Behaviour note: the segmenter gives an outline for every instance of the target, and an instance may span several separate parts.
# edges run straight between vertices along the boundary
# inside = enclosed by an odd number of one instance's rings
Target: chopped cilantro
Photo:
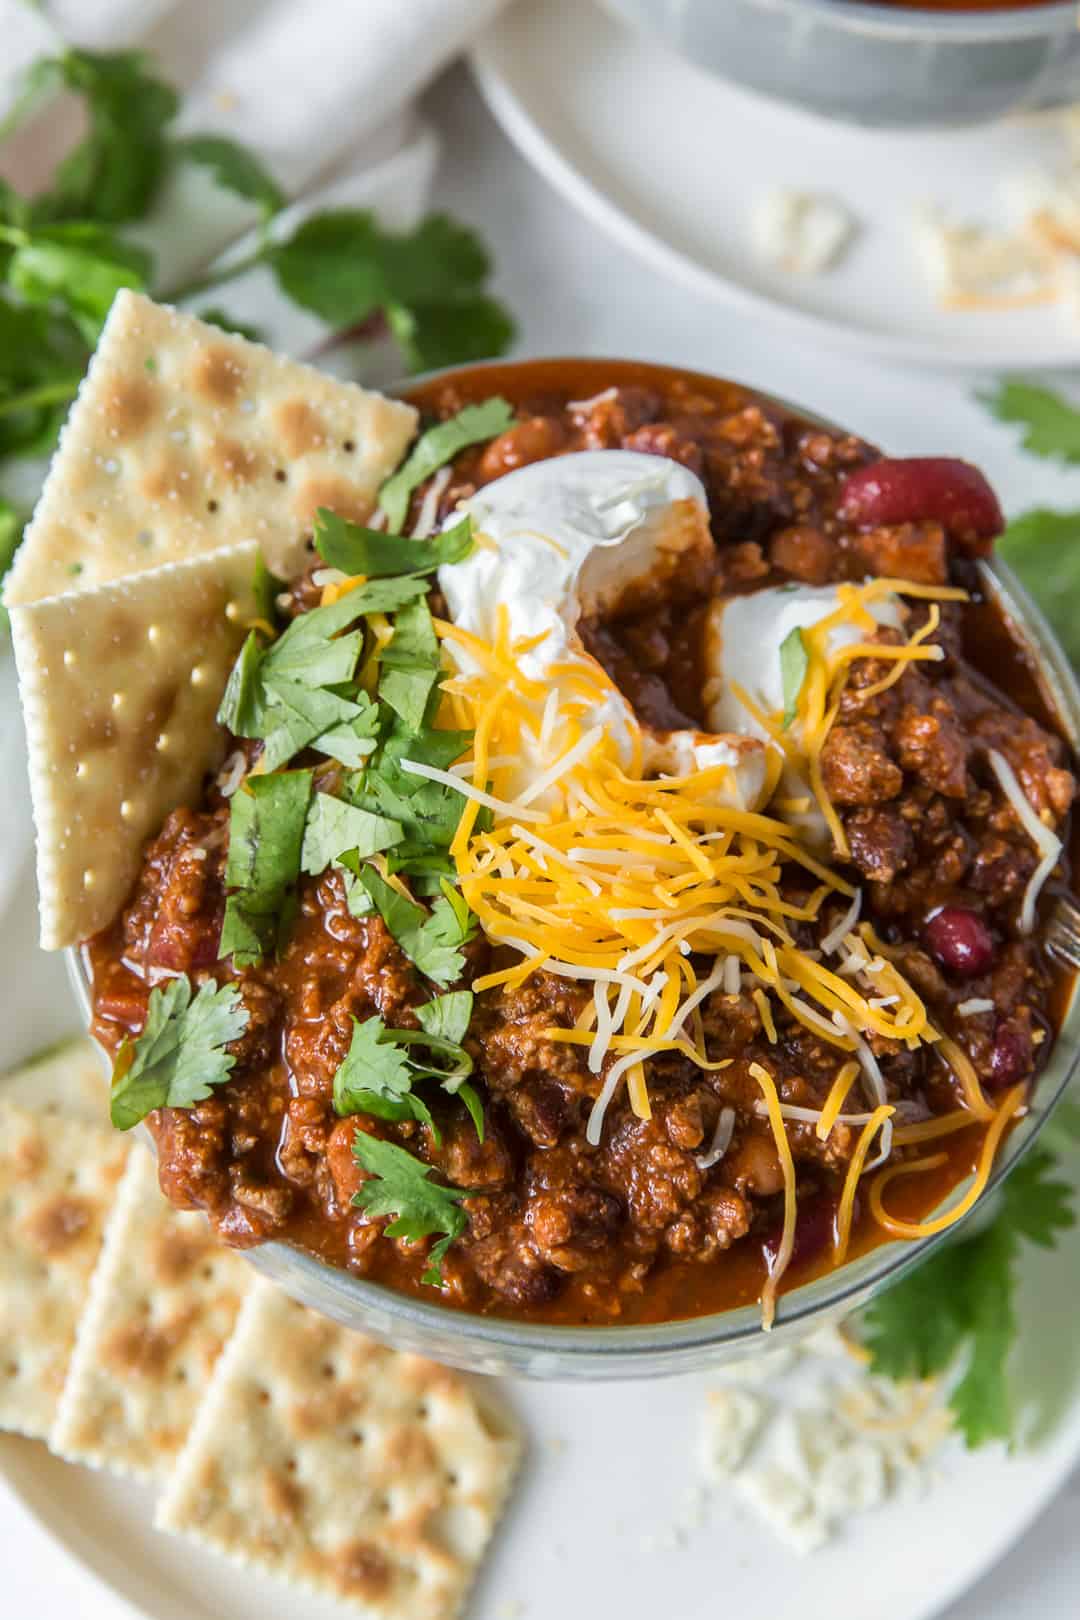
[[[466,1189],[446,1187],[431,1181],[432,1167],[400,1147],[357,1130],[353,1144],[353,1156],[369,1178],[362,1183],[352,1202],[373,1217],[395,1216],[386,1229],[386,1235],[412,1242],[437,1233],[444,1234],[433,1246],[421,1281],[442,1288],[441,1263],[450,1245],[463,1234],[469,1222],[459,1203],[470,1194]]]
[[[419,599],[399,610],[395,615],[393,637],[382,652],[378,693],[380,699],[394,709],[412,734],[423,728],[429,700],[440,670],[441,656],[427,600]]]
[[[399,823],[358,808],[339,798],[321,792],[316,794],[307,817],[300,865],[304,872],[316,875],[349,853],[362,860],[391,847],[403,839],[403,829]]]
[[[401,467],[383,485],[378,498],[391,529],[399,530],[404,523],[412,493],[436,471],[469,446],[492,439],[509,428],[515,420],[512,408],[503,398],[494,397],[480,403],[468,405],[455,415],[435,425],[422,435]]]
[[[369,578],[416,573],[429,573],[442,566],[462,561],[472,550],[472,523],[468,515],[451,528],[426,539],[415,540],[366,528],[346,520],[321,507],[316,513],[315,534],[316,549],[327,563],[350,575],[363,575]]]
[[[796,719],[799,700],[809,663],[805,641],[801,629],[796,626],[785,638],[780,647],[779,651],[784,709],[782,727],[786,731]]]
[[[227,1081],[236,1060],[224,1048],[243,1034],[249,1020],[236,985],[215,986],[211,981],[203,984],[193,998],[191,983],[186,977],[177,977],[150,992],[145,1027],[133,1043],[125,1042],[118,1055],[112,1081],[110,1105],[112,1124],[127,1131],[159,1107],[187,1108],[209,1096],[212,1088]]]
[[[423,1029],[429,1034],[454,1043],[460,1043],[466,1033],[472,1016],[474,997],[471,991],[458,991],[444,994],[415,1009],[416,1016]]]
[[[472,932],[472,919],[463,901],[444,879],[443,892],[429,916],[424,909],[402,895],[372,867],[368,865],[359,873],[360,879],[398,945],[424,975],[441,985],[450,984],[460,977],[464,967],[464,960],[459,947],[466,943]]]
[[[426,1103],[412,1088],[420,1081],[436,1078],[447,1095],[460,1096],[473,1067],[471,1058],[457,1040],[425,1026],[418,1030],[386,1029],[382,1019],[376,1015],[364,1021],[355,1020],[349,1053],[334,1077],[334,1109],[341,1117],[363,1111],[388,1120],[417,1119],[429,1127],[437,1144],[442,1138]],[[425,1012],[433,1023],[444,1022],[465,1032],[471,1012],[472,994],[464,992],[436,1000],[417,1010],[418,1018]],[[470,1099],[464,1098],[483,1141],[483,1113],[474,1111]],[[455,1008],[443,1017],[436,1011],[441,1000],[454,1000]]]
[[[1072,464],[1080,462],[1080,410],[1054,391],[1017,379],[1003,379],[991,390],[977,396],[998,420],[1023,426],[1022,447],[1038,455]]]
[[[299,873],[305,822],[312,789],[312,774],[309,770],[249,776],[230,800],[230,839],[224,882],[229,889],[218,955],[232,956],[235,966],[250,966],[283,944],[291,918],[291,890]]]
[[[938,1248],[924,1263],[875,1299],[863,1315],[863,1341],[870,1352],[874,1371],[899,1380],[959,1372],[948,1396],[957,1426],[971,1448],[993,1439],[1008,1439],[1013,1429],[1007,1360],[1017,1329],[1014,1301],[1016,1264],[1023,1239],[1051,1249],[1059,1232],[1075,1225],[1069,1184],[1051,1177],[1056,1161],[1048,1151],[1035,1147],[1002,1182],[1000,1213],[987,1228]]]

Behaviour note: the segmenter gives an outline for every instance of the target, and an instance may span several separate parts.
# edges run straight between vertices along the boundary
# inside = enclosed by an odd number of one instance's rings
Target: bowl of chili
[[[350,1326],[468,1369],[543,1377],[614,1378],[693,1370],[762,1348],[761,1296],[783,1255],[786,1289],[771,1301],[771,1342],[782,1343],[856,1307],[919,1261],[1028,1149],[1076,1070],[1080,1041],[1070,964],[1047,960],[1050,894],[1024,926],[1035,861],[1008,809],[1018,778],[1044,785],[1067,835],[1070,751],[1080,736],[1080,691],[1052,632],[988,544],[1001,517],[983,479],[958,462],[891,462],[850,434],[783,402],[712,377],[619,361],[585,360],[478,366],[413,382],[403,392],[435,427],[502,400],[506,420],[415,484],[401,516],[433,533],[478,495],[527,469],[608,450],[661,459],[702,478],[718,557],[709,574],[578,625],[587,652],[653,732],[702,725],[700,652],[709,614],[775,591],[781,604],[805,591],[859,591],[856,579],[908,572],[917,601],[936,597],[910,647],[944,623],[949,652],[901,670],[907,702],[871,708],[888,677],[858,677],[824,768],[839,803],[847,858],[870,895],[850,970],[883,972],[881,1013],[918,983],[942,1050],[882,1047],[890,1097],[903,1101],[899,1157],[865,1182],[839,1173],[872,1139],[844,1125],[846,1150],[830,1165],[822,1106],[838,1075],[798,1013],[785,972],[768,981],[786,1001],[772,1012],[742,978],[701,998],[709,1050],[737,1053],[741,1074],[777,1073],[772,1102],[802,1139],[798,1206],[792,1223],[769,1136],[772,1106],[748,1104],[725,1133],[723,1099],[689,1083],[684,1052],[649,1057],[651,1106],[620,1099],[592,1133],[598,1099],[577,1034],[595,1028],[580,990],[541,972],[527,981],[480,952],[464,976],[478,987],[468,1041],[488,1126],[481,1144],[463,1110],[444,1115],[434,1166],[456,1186],[473,1189],[467,1245],[447,1250],[435,1293],[422,1244],[387,1241],[372,1208],[349,1214],[356,1109],[333,1124],[342,1035],[363,1005],[415,1030],[416,977],[384,928],[345,915],[336,877],[301,897],[290,974],[261,973],[255,995],[320,1002],[303,1033],[253,1045],[231,1102],[225,1087],[202,1118],[164,1109],[152,1123],[165,1187],[178,1202],[206,1206],[224,1236],[245,1246],[255,1266],[301,1300]],[[162,950],[161,917],[196,918],[166,942],[170,970],[215,957],[221,890],[185,910],[188,858],[221,837],[222,803],[213,797],[197,812],[177,811],[148,850],[139,884],[118,922],[70,956],[76,987],[102,1045],[116,1053],[134,961]],[[289,604],[296,623],[327,583],[318,558]],[[853,916],[834,895],[833,926],[855,945]],[[250,1148],[262,1135],[267,1150],[253,1179]],[[512,670],[494,707],[513,708]],[[421,1141],[414,1118],[400,1140]]]

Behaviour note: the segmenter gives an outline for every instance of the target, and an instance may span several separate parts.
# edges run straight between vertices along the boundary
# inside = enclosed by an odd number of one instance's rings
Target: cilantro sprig
[[[163,1107],[188,1108],[211,1095],[212,1088],[228,1081],[235,1059],[225,1048],[244,1033],[249,1019],[237,985],[204,983],[193,997],[191,982],[185,977],[178,977],[150,992],[145,1026],[134,1042],[125,1042],[118,1053],[111,1086],[110,1110],[113,1126],[128,1131],[154,1110]]]
[[[400,1237],[411,1243],[435,1234],[443,1234],[431,1249],[421,1281],[436,1287],[443,1287],[441,1265],[448,1249],[465,1231],[469,1220],[459,1204],[469,1196],[469,1190],[443,1186],[430,1180],[433,1167],[398,1146],[357,1130],[353,1143],[353,1157],[367,1176],[354,1197],[353,1203],[373,1217],[394,1216],[385,1229],[387,1237]]]
[[[401,950],[425,975],[439,985],[448,985],[460,978],[464,969],[464,958],[460,949],[475,933],[475,922],[464,899],[445,878],[440,882],[442,891],[430,914],[402,894],[370,864],[359,872],[360,881]]]
[[[498,396],[467,406],[455,415],[431,427],[419,438],[405,462],[384,484],[379,494],[379,502],[391,529],[400,528],[404,522],[412,493],[436,471],[469,446],[492,439],[513,425],[514,413],[507,401]]]
[[[513,338],[513,320],[486,289],[491,267],[486,249],[470,227],[434,213],[409,232],[386,231],[369,210],[339,209],[317,213],[289,231],[280,220],[289,198],[253,152],[213,132],[176,133],[181,98],[141,50],[98,52],[70,47],[31,63],[0,134],[0,142],[61,90],[82,100],[86,133],[57,166],[47,186],[32,198],[0,180],[0,480],[11,459],[38,456],[51,450],[116,292],[124,286],[197,309],[206,319],[256,337],[219,308],[202,307],[207,294],[259,267],[268,271],[286,297],[339,330],[392,334],[410,371],[502,354]],[[159,204],[170,173],[193,164],[208,170],[219,187],[258,212],[259,224],[249,251],[237,253],[187,283],[164,285],[152,257],[133,233]]]
[[[413,1088],[419,1082],[435,1078],[447,1095],[460,1097],[467,1106],[482,1142],[484,1133],[483,1113],[477,1095],[467,1083],[474,1063],[461,1042],[471,1018],[473,999],[471,992],[450,992],[415,1010],[421,1030],[387,1029],[380,1016],[353,1021],[353,1034],[349,1052],[335,1075],[333,1094],[335,1111],[341,1116],[364,1112],[392,1121],[416,1119],[429,1127],[437,1144],[442,1138],[426,1102]]]
[[[970,1447],[1012,1436],[1013,1404],[1007,1365],[1017,1330],[1015,1296],[1017,1268],[1024,1240],[1053,1249],[1057,1234],[1075,1225],[1070,1185],[1054,1176],[1056,1162],[1051,1152],[1035,1147],[1002,1183],[1000,1212],[992,1223],[973,1235],[941,1247],[913,1272],[877,1297],[863,1315],[862,1339],[871,1356],[874,1371],[899,1380],[953,1374],[949,1398],[957,1428]]]
[[[374,577],[431,573],[442,566],[459,562],[469,555],[473,544],[471,519],[467,516],[447,530],[428,539],[416,540],[367,528],[347,520],[325,509],[318,509],[314,531],[316,548],[326,562],[347,574]]]
[[[266,954],[280,950],[286,938],[294,907],[292,891],[299,874],[307,814],[312,792],[313,773],[308,770],[249,776],[233,795],[230,805],[230,831],[225,876],[228,893],[219,948],[220,958],[231,957],[236,967],[252,966]]]
[[[1022,447],[1039,456],[1072,464],[1080,463],[1080,409],[1052,390],[1020,379],[1001,379],[992,389],[979,393],[978,398],[999,421],[1023,427]]]

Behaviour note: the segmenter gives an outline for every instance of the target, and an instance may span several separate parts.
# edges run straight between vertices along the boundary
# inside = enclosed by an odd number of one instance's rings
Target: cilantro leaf
[[[166,160],[166,129],[178,111],[179,99],[174,89],[151,73],[148,58],[140,51],[97,52],[68,48],[58,57],[33,63],[28,91],[35,96],[61,85],[83,98],[89,126],[86,136],[58,166],[50,189],[34,202],[34,217],[45,220],[93,220],[117,223],[141,218],[149,208],[164,172]]]
[[[282,945],[290,919],[289,893],[299,873],[305,822],[312,789],[312,771],[298,771],[249,776],[230,800],[230,837],[224,882],[229,889],[219,949],[220,957],[232,956],[235,966],[249,966]]]
[[[781,644],[779,651],[784,708],[782,729],[787,730],[796,718],[799,698],[805,679],[809,663],[808,653],[801,629],[795,626]]]
[[[209,306],[198,311],[198,316],[204,323],[217,327],[226,332],[241,336],[252,342],[265,342],[266,338],[260,328],[237,319],[226,310],[218,306]]]
[[[431,427],[417,441],[404,463],[383,485],[379,494],[379,506],[386,514],[390,529],[398,530],[403,526],[412,493],[436,471],[469,446],[492,439],[511,427],[515,419],[512,407],[503,399],[497,396],[482,402],[468,405],[453,416]]]
[[[333,1106],[339,1116],[344,1117],[361,1112],[396,1121],[415,1117],[411,1092],[413,1073],[405,1054],[386,1030],[382,1017],[374,1016],[363,1021],[353,1018],[353,1032],[349,1052],[335,1074],[333,1088]]]
[[[64,303],[85,342],[95,344],[117,291],[125,287],[143,290],[148,286],[153,262],[147,251],[122,241],[106,228],[93,223],[76,222],[52,225],[20,234],[24,239],[15,246],[6,272],[9,285],[28,305],[49,308],[58,300]]]
[[[256,205],[266,221],[283,208],[287,200],[284,192],[251,150],[228,138],[210,134],[196,134],[173,142],[173,150],[180,158],[209,168],[217,185]]]
[[[275,246],[270,262],[284,293],[334,326],[349,328],[386,306],[440,301],[477,289],[489,272],[488,256],[475,233],[441,215],[431,215],[412,231],[399,234],[383,230],[372,211],[352,209],[327,210],[304,221],[289,239]]]
[[[361,706],[319,686],[309,686],[282,678],[274,679],[271,669],[264,663],[264,687],[266,699],[263,715],[264,750],[261,764],[264,771],[273,772],[309,745],[336,758],[346,755],[345,763],[355,767],[376,745],[371,734],[377,719],[369,699]]]
[[[243,1034],[249,1019],[237,986],[204,983],[193,998],[190,980],[181,976],[151,991],[144,1030],[132,1043],[125,1043],[117,1057],[110,1097],[111,1122],[117,1129],[128,1130],[159,1107],[187,1108],[211,1095],[212,1088],[227,1081],[236,1060],[224,1048]]]
[[[6,573],[12,562],[22,536],[22,522],[15,508],[6,500],[0,497],[0,587]],[[7,613],[0,599],[0,623],[7,623]]]
[[[430,696],[440,671],[441,654],[427,600],[419,599],[396,612],[394,620],[393,636],[381,655],[378,694],[380,699],[394,709],[410,732],[417,733],[423,726]]]
[[[1018,379],[1004,379],[991,391],[980,393],[979,399],[999,421],[1023,425],[1022,447],[1038,455],[1072,464],[1080,462],[1080,410],[1053,391]]]
[[[969,1447],[994,1439],[1008,1439],[1012,1430],[1012,1405],[1008,1380],[1008,1354],[1016,1334],[1015,1273],[1021,1238],[1053,1248],[1057,1233],[1075,1224],[1068,1183],[1050,1178],[1055,1162],[1050,1153],[1040,1148],[1030,1151],[1002,1183],[1000,1215],[982,1231],[939,1248],[923,1264],[876,1298],[863,1315],[863,1341],[871,1354],[873,1371],[898,1379],[924,1378],[960,1367],[949,1397],[955,1420]]]
[[[1080,665],[1080,510],[1064,511],[1036,508],[1011,521],[995,545],[998,555],[1011,566],[1045,613],[1071,660]]]
[[[315,796],[306,821],[301,858],[301,870],[315,876],[349,852],[362,860],[391,847],[402,840],[403,834],[400,824],[358,808],[341,799],[319,792]]]
[[[326,562],[348,574],[373,577],[414,573],[429,573],[442,566],[463,560],[472,551],[472,523],[468,515],[449,529],[425,539],[415,540],[370,529],[349,521],[324,508],[319,508],[315,520],[315,546]]]
[[[457,991],[440,995],[429,1002],[414,1009],[418,1021],[425,1032],[451,1042],[460,1043],[467,1031],[473,1013],[474,997],[472,991]]]
[[[403,352],[410,372],[426,371],[500,355],[510,346],[516,334],[515,323],[503,306],[491,296],[478,292],[441,301],[420,303],[411,308],[398,304],[389,305],[386,312],[391,330]]]
[[[422,908],[403,896],[372,867],[365,867],[359,874],[360,880],[383,918],[389,931],[404,953],[425,975],[440,985],[447,985],[460,977],[464,967],[464,959],[459,949],[468,939],[471,929],[471,919],[465,907],[466,921],[443,892],[429,916]]]
[[[442,1287],[441,1263],[450,1245],[465,1232],[469,1220],[459,1204],[469,1195],[468,1191],[431,1182],[432,1167],[396,1145],[358,1131],[353,1142],[353,1156],[368,1176],[354,1196],[353,1203],[373,1217],[394,1216],[385,1234],[412,1242],[437,1233],[446,1234],[432,1247],[422,1281],[437,1287]]]

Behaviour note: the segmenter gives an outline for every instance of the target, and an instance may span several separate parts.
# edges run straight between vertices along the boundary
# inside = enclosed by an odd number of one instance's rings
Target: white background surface
[[[556,197],[527,168],[492,124],[462,69],[454,71],[429,98],[428,113],[444,135],[446,155],[438,202],[481,226],[494,251],[500,290],[521,317],[520,354],[569,353],[625,355],[701,367],[763,386],[852,425],[893,451],[964,454],[988,468],[1009,511],[1037,503],[1080,506],[1080,470],[1060,471],[1016,454],[1012,432],[991,422],[973,399],[975,376],[907,372],[794,343],[752,319],[672,285],[630,260]],[[946,1614],[948,1620],[1072,1620],[1080,1590],[1080,1540],[1075,1530],[1080,1494],[1079,1475],[1010,1556]],[[131,1612],[88,1579],[5,1492],[0,1492],[0,1545],[4,1550],[0,1600],[1,1620],[130,1620]],[[825,1620],[828,1594],[815,1604],[812,1562],[805,1569],[806,1620]],[[8,983],[8,1046],[19,986]],[[723,1603],[723,1583],[718,1571],[717,1606]],[[521,1595],[528,1593],[527,1571],[522,1571]],[[544,1527],[535,1526],[539,1551]]]

